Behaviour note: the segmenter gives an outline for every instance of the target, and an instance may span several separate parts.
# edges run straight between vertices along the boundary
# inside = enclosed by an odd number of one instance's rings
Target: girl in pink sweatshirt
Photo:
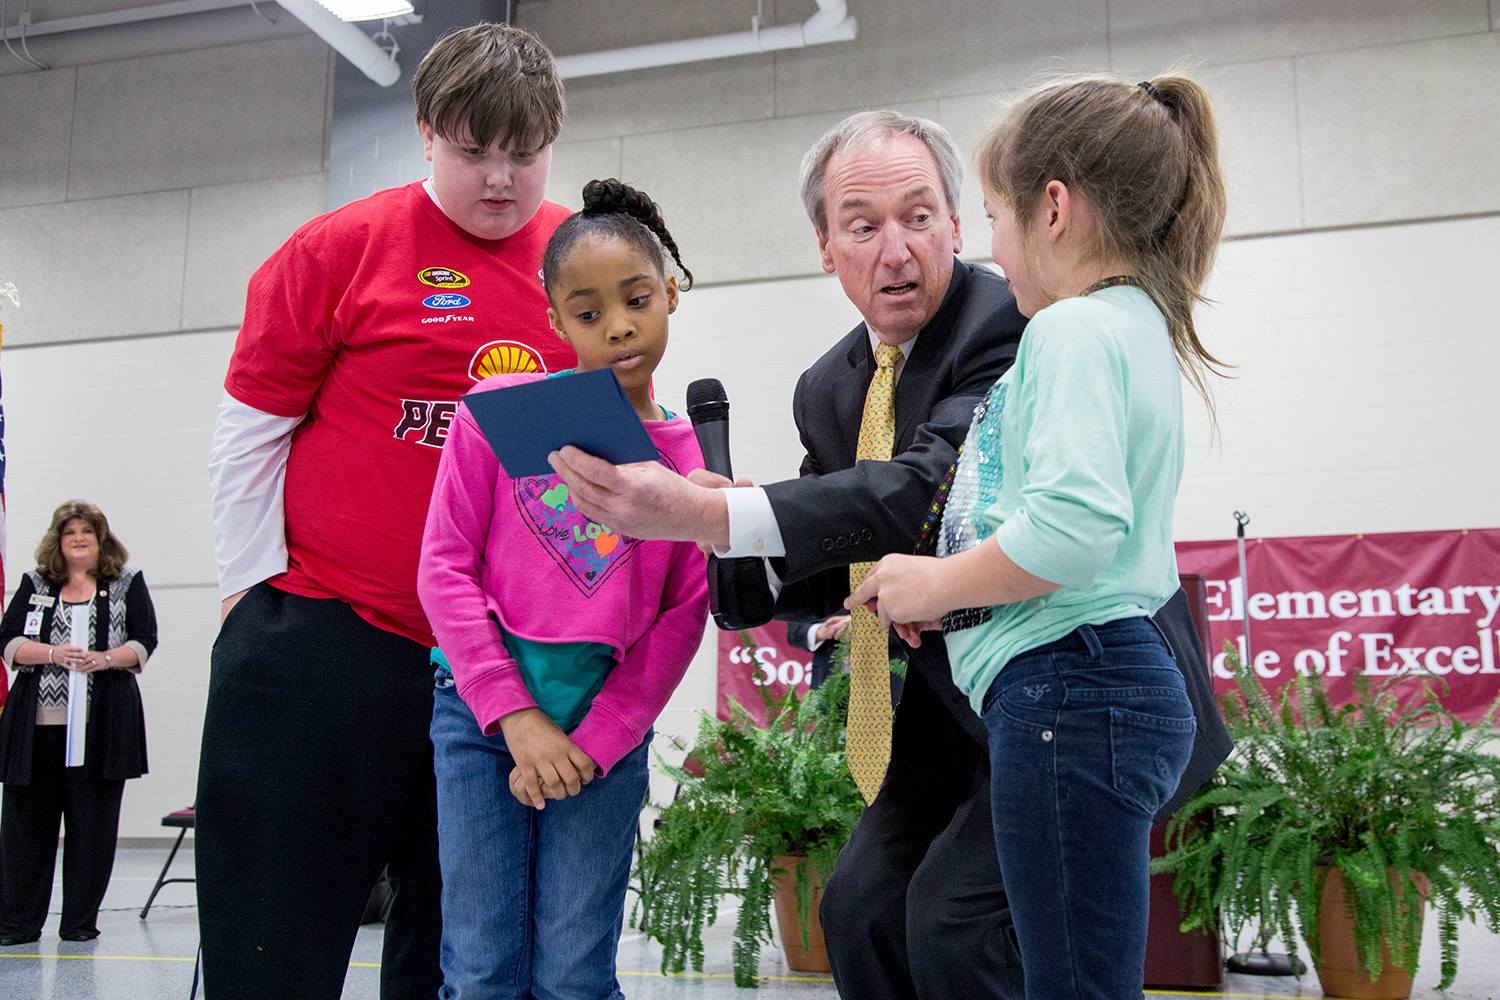
[[[556,475],[510,479],[464,406],[459,407],[444,446],[424,534],[417,590],[438,642],[433,736],[443,889],[442,998],[621,998],[614,966],[632,850],[648,780],[647,753],[652,727],[699,646],[708,614],[704,557],[692,543],[635,540],[582,517]],[[559,225],[544,254],[543,276],[552,328],[578,352],[578,370],[612,368],[668,467],[683,474],[703,464],[691,424],[663,409],[651,396],[651,377],[667,345],[667,318],[678,302],[678,284],[666,254],[692,283],[656,205],[642,193],[612,179],[585,186],[583,211]],[[536,373],[496,375],[474,387],[478,392],[546,377]]]

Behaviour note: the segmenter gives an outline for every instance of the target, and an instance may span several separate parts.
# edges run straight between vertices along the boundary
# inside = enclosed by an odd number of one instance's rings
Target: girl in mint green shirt
[[[1106,78],[1063,80],[1024,96],[985,140],[978,157],[994,254],[1029,322],[1015,363],[979,406],[957,463],[936,557],[886,556],[849,599],[849,608],[867,601],[913,645],[943,630],[956,683],[983,717],[990,735],[991,791],[997,851],[1022,958],[1028,998],[1140,997],[1144,960],[1151,817],[1175,788],[1189,757],[1196,724],[1172,652],[1150,618],[1178,588],[1171,519],[1183,465],[1182,374],[1207,398],[1205,379],[1217,363],[1198,339],[1191,314],[1212,264],[1226,211],[1214,126],[1206,94],[1189,79],[1165,77],[1137,85]]]

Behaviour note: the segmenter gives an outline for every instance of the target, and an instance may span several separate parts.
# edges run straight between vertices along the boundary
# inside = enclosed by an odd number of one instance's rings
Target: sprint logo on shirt
[[[471,282],[467,276],[453,269],[442,267],[427,267],[418,272],[418,280],[429,286],[441,288],[460,288],[469,286]]]

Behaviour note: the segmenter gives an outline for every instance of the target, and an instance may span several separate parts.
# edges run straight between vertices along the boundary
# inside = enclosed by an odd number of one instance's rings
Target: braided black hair
[[[589,235],[607,235],[620,239],[635,247],[657,264],[659,273],[666,274],[668,253],[683,275],[681,290],[691,289],[693,277],[683,263],[676,243],[666,227],[659,207],[648,195],[614,178],[604,180],[591,180],[583,189],[583,209],[566,220],[554,231],[543,257],[543,282],[549,298],[558,279],[561,266],[581,237]]]

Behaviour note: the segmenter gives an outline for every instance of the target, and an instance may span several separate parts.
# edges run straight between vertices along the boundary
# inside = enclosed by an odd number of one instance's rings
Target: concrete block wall
[[[321,40],[306,36],[0,77],[0,259],[6,276],[22,290],[24,308],[4,313],[6,347],[238,326],[243,316],[245,282],[252,270],[301,223],[321,211],[326,180],[326,142],[331,56]]]
[[[1204,82],[1219,104],[1231,202],[1229,235],[1239,237],[1500,211],[1500,36],[1495,33],[1493,4],[1478,0],[1277,3],[1272,0],[1152,0],[1143,4],[1082,0],[1048,4],[959,0],[915,8],[895,0],[854,0],[860,36],[853,42],[570,82],[570,119],[555,150],[552,198],[576,203],[578,183],[618,163],[620,177],[645,187],[661,204],[702,282],[749,281],[817,272],[817,261],[795,190],[796,168],[809,142],[829,123],[859,108],[893,106],[940,120],[969,151],[1005,95],[1059,71],[1110,71],[1142,79],[1184,66]],[[521,5],[519,18],[562,54],[745,28],[749,5],[731,2],[700,4],[692,19],[655,17],[647,0],[574,0]],[[964,256],[983,260],[987,243],[978,188],[970,178],[960,205],[967,238]],[[808,0],[777,0],[766,12],[777,23],[795,23],[814,10]]]
[[[970,150],[1002,96],[1051,71],[1109,69],[1140,79],[1188,62],[1219,100],[1231,197],[1231,232],[1202,322],[1209,345],[1241,368],[1220,390],[1218,436],[1190,404],[1190,457],[1176,524],[1180,538],[1227,537],[1231,509],[1250,509],[1255,533],[1278,534],[1491,526],[1500,470],[1483,433],[1499,360],[1489,288],[1500,247],[1500,0],[1366,1],[1183,0],[1024,2],[849,0],[861,30],[854,43],[571,81],[569,121],[555,149],[550,198],[575,205],[584,180],[618,174],[656,196],[701,286],[683,298],[657,388],[670,407],[694,377],[720,376],[734,400],[736,470],[760,480],[793,474],[800,454],[788,409],[794,377],[858,317],[826,274],[796,194],[796,165],[817,134],[854,108],[894,106],[943,121]],[[22,287],[23,309],[4,307],[10,567],[22,569],[53,505],[72,495],[100,501],[154,586],[164,646],[143,677],[154,770],[127,791],[122,835],[157,836],[160,815],[191,800],[208,653],[217,621],[205,464],[213,413],[250,271],[305,218],[379,187],[426,176],[405,87],[379,92],[306,34],[98,63],[40,73],[0,73],[0,272]],[[665,5],[636,0],[523,1],[518,16],[561,54],[746,29],[756,4],[741,0]],[[408,73],[441,24],[472,21],[478,0],[432,0],[424,27],[396,30]],[[660,728],[690,735],[696,709],[712,706],[712,656],[706,647]],[[960,201],[968,259],[985,259],[989,242],[972,180]],[[812,0],[765,0],[766,24],[798,23],[814,11]]]

